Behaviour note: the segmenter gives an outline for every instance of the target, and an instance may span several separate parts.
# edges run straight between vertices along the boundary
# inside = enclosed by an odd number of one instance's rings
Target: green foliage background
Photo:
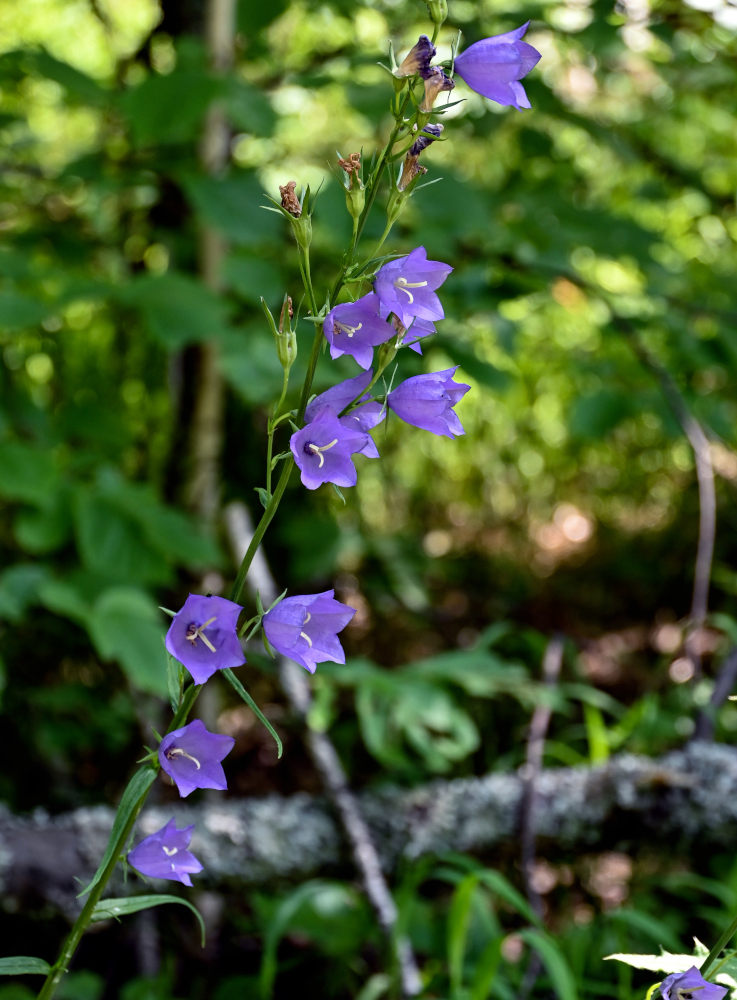
[[[308,496],[295,486],[266,545],[280,585],[305,590],[332,586],[361,612],[348,642],[352,661],[315,677],[316,723],[330,728],[359,784],[387,778],[410,782],[519,764],[546,635],[562,629],[571,642],[546,762],[596,762],[622,746],[654,754],[688,736],[729,639],[734,639],[736,431],[735,318],[737,18],[732,4],[532,2],[511,10],[493,0],[449,0],[449,27],[440,33],[440,58],[448,58],[456,27],[468,43],[533,19],[527,38],[543,55],[525,84],[534,110],[521,114],[489,103],[458,82],[444,137],[422,157],[437,184],[418,192],[391,236],[389,248],[405,252],[419,244],[456,269],[442,291],[447,318],[422,359],[403,359],[402,376],[457,364],[473,387],[460,408],[467,436],[451,443],[390,422],[377,438],[383,460],[364,463],[345,507],[325,489]],[[198,3],[38,0],[28,5],[2,4],[0,230],[0,659],[5,737],[24,767],[0,776],[0,792],[13,808],[64,808],[114,797],[167,688],[158,603],[176,607],[207,571],[213,590],[233,573],[225,537],[202,526],[185,501],[192,474],[190,440],[203,344],[214,345],[223,382],[222,501],[245,497],[257,517],[266,409],[280,388],[280,370],[258,298],[277,310],[286,291],[299,303],[297,262],[285,226],[261,207],[289,179],[318,189],[313,261],[316,285],[326,289],[351,232],[334,153],[369,152],[388,134],[387,42],[403,53],[428,26],[424,4],[413,0],[238,3],[237,66],[225,75],[208,68]],[[689,606],[698,513],[692,453],[643,352],[664,367],[711,438],[720,510],[705,675],[698,685],[674,686],[668,675]],[[330,913],[347,935],[327,995],[355,995],[375,964],[362,950],[368,918],[349,886],[336,883],[299,899],[291,921],[330,955]],[[614,988],[588,954],[633,950],[624,915],[602,928],[588,923],[589,898],[554,906],[572,969],[596,981],[589,994],[629,996],[628,971]],[[234,788],[243,792],[315,785],[295,732],[285,764],[263,768],[264,746],[253,733],[241,740]],[[457,864],[437,874],[419,904],[416,934],[444,989],[443,909],[463,878]],[[207,108],[218,100],[234,130],[227,169],[216,177],[204,172],[198,148]],[[658,889],[648,884],[629,926],[675,949],[689,929],[678,913],[659,920]],[[453,896],[457,923],[482,939],[495,910],[478,879]],[[218,295],[201,281],[198,258],[203,227],[214,227],[228,246]],[[234,918],[242,927],[287,925],[265,899]],[[451,988],[484,990],[463,977],[463,943],[451,928]],[[353,366],[322,364],[318,389],[356,372]],[[280,698],[268,670],[251,681],[260,700]],[[737,729],[737,711],[727,704],[717,721],[723,736]],[[324,890],[322,917],[298,920]],[[546,962],[553,990],[566,997],[566,984]],[[307,354],[313,327],[301,324],[302,354]],[[347,934],[341,907],[355,916],[355,935]],[[384,229],[379,212],[366,245]],[[177,979],[173,958],[162,991]]]

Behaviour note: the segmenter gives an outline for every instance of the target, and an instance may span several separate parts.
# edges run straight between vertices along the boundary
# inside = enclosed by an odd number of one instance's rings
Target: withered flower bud
[[[414,144],[410,147],[409,154],[417,156],[433,142],[440,137],[444,129],[443,125],[439,123],[425,125]]]
[[[435,66],[430,68],[428,75],[424,78],[425,82],[425,96],[419,108],[420,113],[430,113],[437,97],[440,92],[453,90],[455,85],[453,81],[445,72],[441,67]]]
[[[399,78],[411,76],[419,73],[424,78],[430,70],[430,60],[436,55],[436,50],[428,36],[423,34],[401,63],[394,71],[394,75]]]
[[[281,204],[284,209],[297,219],[302,215],[302,208],[298,199],[295,193],[296,181],[290,181],[285,185],[279,187],[281,198]]]
[[[397,185],[398,191],[403,191],[418,177],[426,173],[427,169],[418,162],[419,158],[419,154],[412,154],[411,149],[407,154],[403,163],[402,172]]]
[[[351,153],[347,159],[339,157],[338,160],[339,165],[345,172],[347,176],[347,187],[352,188],[354,184],[354,177],[360,181],[361,153]]]

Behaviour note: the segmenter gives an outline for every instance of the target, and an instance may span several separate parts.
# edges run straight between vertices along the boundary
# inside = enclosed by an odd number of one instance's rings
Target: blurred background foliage
[[[323,666],[314,679],[313,724],[330,730],[357,787],[385,780],[409,783],[519,766],[530,713],[540,701],[539,668],[548,635],[561,630],[569,641],[546,751],[546,764],[596,763],[622,748],[655,755],[688,737],[730,642],[735,642],[737,431],[735,318],[737,7],[727,0],[533,0],[512,11],[496,0],[451,0],[438,57],[449,58],[456,28],[468,43],[533,20],[526,39],[543,52],[539,67],[524,81],[534,109],[522,114],[493,105],[458,82],[444,137],[422,157],[438,184],[417,193],[391,236],[390,249],[405,253],[418,244],[456,269],[441,293],[447,316],[421,358],[402,358],[401,376],[456,365],[473,388],[460,407],[467,436],[450,443],[391,421],[378,434],[381,462],[364,462],[345,506],[327,490],[291,489],[265,546],[280,585],[307,592],[332,586],[360,612],[345,641],[352,656],[346,667]],[[195,0],[5,0],[0,5],[0,359],[0,714],[13,759],[0,775],[0,795],[15,810],[113,800],[167,690],[159,604],[178,607],[187,588],[220,590],[233,573],[227,539],[190,501],[206,351],[216,358],[220,502],[244,498],[257,518],[266,416],[281,374],[258,297],[277,310],[286,291],[305,313],[289,232],[262,204],[289,180],[320,190],[314,222],[313,273],[322,296],[351,232],[335,158],[362,148],[366,157],[389,133],[388,41],[402,54],[429,25],[420,0],[239,1],[235,67],[225,74],[211,70],[203,36],[204,4]],[[583,995],[629,997],[631,972],[601,967],[601,954],[687,943],[694,916],[710,927],[718,905],[734,904],[737,874],[726,857],[703,861],[593,854],[551,863],[545,896],[558,946],[527,940],[542,955],[544,991],[571,998],[571,974]],[[278,983],[322,983],[322,995],[378,997],[388,990],[366,906],[349,882],[321,882],[230,906],[222,981],[213,994],[193,949],[167,930],[160,975],[120,987],[125,998],[182,996],[183,952],[195,995],[223,1000],[274,980],[277,944],[285,934]],[[508,935],[523,916],[511,855],[505,883],[466,857],[419,866],[400,875],[403,918],[430,973],[429,996],[483,997],[498,962],[507,970],[492,995],[515,996],[522,938]],[[698,530],[698,495],[691,449],[644,354],[661,364],[709,435],[717,478],[718,524],[709,627],[699,635],[705,676],[692,680],[681,652]],[[232,794],[318,789],[318,781],[284,710],[273,674],[265,664],[247,683],[287,738],[287,756],[278,766],[268,737],[216,687],[209,713],[238,738],[231,779]],[[212,102],[222,107],[233,132],[225,171],[204,168],[200,137]],[[129,974],[119,965],[69,980],[74,1000],[105,996],[104,976]],[[203,233],[216,233],[228,250],[215,281],[202,279]],[[319,368],[317,389],[356,372],[344,359]],[[716,720],[722,738],[737,730],[737,707],[726,704]],[[367,229],[366,250],[384,228],[380,210]],[[303,365],[313,327],[300,328]]]

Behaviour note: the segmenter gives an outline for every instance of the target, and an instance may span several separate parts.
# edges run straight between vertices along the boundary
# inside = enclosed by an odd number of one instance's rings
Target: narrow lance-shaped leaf
[[[0,958],[0,975],[14,975],[36,974],[47,975],[50,971],[50,967],[48,963],[42,959],[34,957],[24,956],[13,956],[9,957]]]
[[[78,898],[87,894],[96,886],[118,847],[118,841],[127,824],[137,811],[144,796],[157,776],[155,771],[148,767],[143,767],[136,772],[123,793],[113,825],[107,847],[102,860],[90,883],[78,894]]]
[[[277,746],[278,758],[281,758],[283,751],[283,744],[277,732],[237,677],[230,668],[226,668],[222,672],[230,684],[245,703],[250,707],[261,723],[265,726],[272,736],[275,741]]]
[[[114,898],[101,901],[93,909],[91,920],[95,922],[131,914],[150,908],[169,903],[181,904],[191,910],[198,922],[201,934],[201,947],[205,947],[205,924],[202,916],[196,907],[190,902],[184,898],[168,894],[149,894],[127,898]]]

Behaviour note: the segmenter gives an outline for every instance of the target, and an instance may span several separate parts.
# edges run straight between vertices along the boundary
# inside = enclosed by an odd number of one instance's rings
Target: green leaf
[[[269,135],[273,132],[276,121],[276,115],[266,94],[260,89],[235,76],[229,76],[225,81],[225,104],[228,117],[238,129],[258,135]]]
[[[170,272],[162,275],[145,275],[119,289],[116,294],[120,301],[140,310],[152,335],[164,346],[175,351],[189,343],[208,340],[228,332],[228,307],[225,301],[200,282],[182,273]]]
[[[525,928],[518,932],[520,937],[528,943],[538,954],[542,960],[549,974],[553,988],[560,1000],[578,1000],[578,994],[574,978],[567,962],[557,943],[545,933],[535,928]]]
[[[133,582],[140,583],[163,584],[169,581],[171,574],[170,567],[147,541],[137,520],[126,511],[121,509],[114,497],[106,495],[93,486],[80,486],[76,494],[73,509],[74,528],[80,555],[84,566],[104,579],[113,580],[123,583]]]
[[[37,326],[49,313],[50,309],[36,297],[12,291],[1,291],[0,296],[0,326],[9,329],[19,329]]]
[[[126,787],[121,798],[104,855],[97,870],[88,884],[78,895],[77,899],[87,894],[97,885],[106,869],[116,852],[123,849],[124,845],[119,845],[118,841],[131,820],[135,817],[157,775],[156,771],[144,765],[137,770]]]
[[[48,451],[18,442],[11,441],[0,444],[0,496],[13,500],[23,501],[43,505],[56,485],[57,477],[53,457]]]
[[[267,243],[281,244],[282,225],[269,215],[265,216],[260,207],[263,195],[260,182],[254,173],[242,171],[233,171],[224,177],[212,177],[201,174],[193,175],[183,179],[184,188],[192,205],[204,220],[218,229],[236,245],[260,247]]]
[[[281,758],[283,751],[283,744],[277,732],[237,677],[231,668],[227,668],[222,671],[228,681],[240,697],[251,709],[257,717],[270,733],[276,742],[278,754],[278,758]]]
[[[328,883],[321,880],[315,880],[303,884],[287,896],[279,905],[266,930],[259,981],[261,1000],[272,996],[274,982],[277,972],[277,952],[279,941],[303,903],[316,893],[322,891]]]
[[[492,995],[492,984],[501,960],[501,950],[504,937],[500,936],[489,942],[477,960],[475,965],[473,979],[470,990],[470,1000],[485,1000]]]
[[[206,931],[203,917],[195,906],[185,898],[167,894],[152,894],[123,898],[117,898],[103,900],[94,907],[91,918],[93,922],[120,917],[158,906],[170,903],[178,904],[187,907],[195,916],[199,924],[201,935],[201,946],[205,948],[205,941]]]
[[[87,620],[88,630],[98,652],[103,659],[117,661],[134,687],[165,698],[168,692],[162,629],[157,610],[151,599],[143,590],[123,586],[106,589],[94,603]]]
[[[167,652],[166,654],[167,672],[167,688],[172,711],[174,714],[178,710],[181,691],[181,666],[177,660]]]
[[[152,74],[136,87],[127,91],[120,100],[120,108],[129,120],[132,135],[135,143],[140,146],[168,143],[191,143],[199,137],[202,121],[209,104],[222,90],[221,82],[208,73],[194,69],[177,69],[166,75]]]
[[[109,93],[100,86],[95,79],[82,72],[75,67],[54,57],[44,49],[33,53],[33,64],[36,72],[57,83],[65,89],[69,98],[75,99],[83,104],[98,105],[105,103]]]
[[[24,956],[13,956],[9,957],[0,958],[0,975],[13,975],[36,974],[47,975],[51,970],[50,965],[45,961],[39,958]]]
[[[466,946],[473,897],[478,885],[478,878],[475,872],[463,877],[453,894],[447,922],[448,932],[447,948],[448,952],[448,966],[451,995],[455,995],[460,991],[463,980],[463,962]]]
[[[694,965],[694,955],[676,954],[664,952],[658,955],[617,953],[605,956],[603,960],[615,960],[635,968],[655,972],[663,972],[667,974],[682,972],[686,971]]]
[[[0,574],[0,617],[8,621],[19,621],[27,608],[37,600],[40,585],[49,578],[49,568],[37,563],[17,563]]]

